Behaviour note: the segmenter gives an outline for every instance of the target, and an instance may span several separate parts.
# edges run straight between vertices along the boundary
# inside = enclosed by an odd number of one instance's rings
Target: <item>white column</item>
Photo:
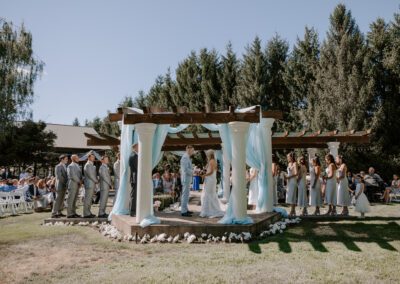
[[[232,198],[232,202],[233,214],[236,219],[243,219],[247,217],[246,186],[246,134],[249,126],[249,122],[239,122],[235,121],[228,124],[231,133],[232,141]]]
[[[312,161],[311,160],[315,157],[317,150],[316,148],[307,148],[308,156],[309,167],[311,170],[312,165]]]
[[[226,150],[225,149],[224,145],[222,145],[223,163],[223,200],[228,202],[229,201],[230,193],[230,161],[229,156]]]
[[[330,151],[330,155],[331,153],[335,159],[338,155],[338,151],[340,143],[341,142],[328,142],[327,144]]]
[[[157,125],[150,123],[142,123],[134,125],[138,135],[138,141],[139,145],[138,150],[138,168],[137,191],[136,219],[136,222],[139,223],[145,218],[151,215],[151,207],[153,203],[151,199],[152,183],[152,142],[154,133]]]
[[[267,179],[267,199],[264,203],[261,209],[261,212],[272,212],[274,204],[273,205],[274,195],[272,168],[272,137],[271,129],[275,120],[276,119],[270,118],[262,118],[261,121],[262,127],[265,131],[262,132],[264,136],[264,141],[266,160],[266,165]]]

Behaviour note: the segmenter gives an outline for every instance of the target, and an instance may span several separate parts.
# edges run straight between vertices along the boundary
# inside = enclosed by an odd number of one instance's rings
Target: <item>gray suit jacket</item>
[[[95,165],[88,161],[85,165],[84,168],[84,172],[85,180],[84,178],[85,188],[95,188],[96,184],[98,181],[97,175],[96,173],[96,169]]]
[[[118,160],[114,163],[113,167],[114,175],[114,188],[117,189],[118,189],[119,185],[120,173],[120,160]]]
[[[73,162],[68,166],[67,171],[68,176],[69,180],[68,184],[68,188],[71,188],[71,186],[78,186],[82,179],[82,174],[79,165]]]
[[[104,164],[102,164],[99,169],[100,185],[100,190],[108,189],[110,188],[112,183],[108,166]]]
[[[182,178],[187,179],[187,178],[191,178],[193,174],[193,167],[189,155],[185,153],[182,158],[181,157],[180,163],[182,174]]]
[[[56,186],[56,190],[64,189],[66,186],[68,178],[67,173],[65,166],[61,163],[59,163],[55,168]]]

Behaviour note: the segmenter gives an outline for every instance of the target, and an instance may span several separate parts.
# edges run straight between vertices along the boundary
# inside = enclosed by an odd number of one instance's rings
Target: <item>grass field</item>
[[[20,282],[27,283],[130,283],[138,282],[153,283],[272,283],[400,283],[400,204],[387,205],[375,204],[365,220],[318,221],[312,220],[304,221],[280,234],[259,242],[244,244],[148,244],[120,243],[111,241],[92,229],[84,227],[49,227],[41,226],[43,219],[49,217],[51,213],[36,213],[4,218],[0,219],[0,283]]]

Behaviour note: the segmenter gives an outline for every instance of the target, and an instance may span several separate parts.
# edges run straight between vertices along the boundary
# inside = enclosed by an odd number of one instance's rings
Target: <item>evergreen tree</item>
[[[285,79],[286,84],[289,89],[291,96],[292,112],[291,110],[292,118],[302,123],[303,128],[308,129],[313,128],[310,124],[315,118],[314,110],[320,102],[315,90],[316,72],[317,74],[319,59],[319,52],[320,46],[317,33],[314,29],[306,27],[305,30],[304,39],[300,40],[299,37],[288,61]]]
[[[277,33],[267,44],[265,52],[267,77],[266,88],[266,95],[261,99],[260,103],[264,109],[281,110],[284,116],[282,120],[276,121],[276,124],[279,130],[287,130],[296,129],[299,121],[296,117],[296,113],[292,113],[292,104],[290,92],[284,80],[286,69],[288,53],[288,43],[280,38]]]
[[[203,97],[203,105],[208,106],[213,110],[219,109],[218,102],[220,97],[221,91],[221,87],[220,80],[222,72],[221,68],[221,64],[217,53],[215,50],[209,51],[205,48],[200,51],[200,59],[199,59],[201,74],[201,93]]]
[[[221,91],[218,103],[219,107],[216,109],[223,111],[228,110],[229,106],[236,106],[238,101],[237,94],[239,76],[240,64],[237,58],[235,53],[233,51],[231,42],[229,42],[226,51],[226,55],[222,55],[222,75],[220,80],[221,82]]]
[[[76,117],[72,123],[73,126],[80,126],[80,124],[78,118]]]
[[[251,46],[249,44],[246,48],[246,52],[243,56],[243,62],[242,64],[240,82],[238,88],[238,101],[241,107],[245,107],[260,104],[265,105],[267,100],[267,84],[268,80],[267,73],[267,64],[265,55],[261,47],[261,41],[257,35]]]
[[[201,93],[201,71],[196,54],[193,50],[190,55],[183,62],[179,64],[176,71],[176,75],[177,87],[178,91],[174,100],[174,102],[178,102],[178,105],[187,106],[190,111],[200,111],[204,105],[204,99]]]
[[[320,107],[314,109],[315,113],[314,119],[311,122],[312,128],[316,129],[329,130],[337,129],[342,131],[352,129],[364,129],[370,125],[372,100],[371,91],[371,83],[368,76],[370,66],[367,57],[367,48],[364,41],[364,38],[350,12],[343,4],[339,4],[330,16],[330,28],[327,34],[327,40],[322,44],[320,62],[317,77],[317,90],[319,99],[318,106]]]

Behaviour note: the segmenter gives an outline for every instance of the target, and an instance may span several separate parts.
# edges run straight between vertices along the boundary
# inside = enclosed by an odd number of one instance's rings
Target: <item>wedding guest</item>
[[[254,210],[255,210],[258,203],[259,188],[258,187],[258,170],[254,168],[250,168],[249,177],[246,181],[250,183],[249,190],[248,204],[251,205],[251,209]]]
[[[365,182],[361,175],[357,175],[357,182],[358,180],[355,196],[356,202],[355,207],[355,211],[360,213],[361,214],[359,218],[364,219],[365,217],[365,213],[371,212],[370,211],[370,205],[368,200],[365,194],[364,193],[365,186]]]
[[[285,178],[287,181],[286,203],[290,205],[291,210],[289,216],[293,217],[296,216],[295,208],[296,202],[297,184],[298,166],[294,156],[294,155],[293,151],[287,155],[288,164],[287,171],[287,176],[286,174]]]
[[[338,168],[337,171],[337,176],[336,180],[338,185],[337,190],[337,205],[343,207],[340,215],[343,216],[348,216],[349,214],[348,208],[351,204],[350,193],[348,188],[347,171],[347,167],[341,155],[336,156],[336,164]]]
[[[29,178],[29,174],[27,173],[25,169],[22,169],[22,170],[19,176],[19,179],[28,178]]]
[[[277,191],[278,181],[278,160],[275,155],[276,154],[272,154],[272,172],[273,180],[274,198],[274,202],[273,200],[274,205],[277,205],[278,201]]]
[[[379,191],[380,187],[381,184],[384,183],[384,182],[381,177],[377,174],[375,173],[375,169],[372,167],[370,167],[368,173],[368,174],[363,177],[365,184],[365,188],[364,192],[369,198],[371,201],[374,197],[374,194]]]
[[[352,173],[351,171],[347,171],[347,174],[348,186],[352,192],[353,191],[357,188],[356,187],[355,178]]]
[[[27,201],[36,200],[40,197],[40,193],[38,191],[37,187],[34,183],[34,178],[29,178],[28,181],[28,189],[26,193]]]
[[[307,216],[308,214],[307,210],[308,204],[307,190],[306,183],[307,170],[304,157],[303,158],[302,156],[298,158],[298,163],[300,167],[298,173],[297,179],[298,195],[298,206],[302,208],[302,212],[300,216]]]
[[[326,169],[326,179],[325,200],[326,202],[329,206],[328,212],[326,212],[326,216],[330,215],[335,216],[337,215],[336,208],[337,199],[336,184],[336,172],[337,168],[335,163],[334,160],[333,155],[329,154],[328,153],[325,157],[325,161],[328,166]]]
[[[162,193],[163,191],[162,180],[160,175],[158,172],[154,174],[153,185],[153,190],[154,194],[158,193]]]
[[[169,172],[167,172],[163,177],[163,193],[166,194],[171,194],[172,192],[172,188],[173,184]]]
[[[386,187],[385,190],[384,194],[382,198],[387,203],[391,202],[390,201],[390,193],[393,192],[398,192],[400,189],[400,185],[399,176],[396,174],[393,175],[393,180],[390,187]]]
[[[36,202],[41,202],[42,208],[48,208],[49,206],[52,207],[53,205],[54,200],[53,196],[50,191],[47,190],[45,181],[46,180],[42,179],[37,183],[37,187],[40,195],[40,198],[36,199]],[[39,207],[39,205],[35,206],[38,207]]]
[[[193,179],[192,190],[197,191],[200,189],[200,172],[201,172],[199,168],[196,166],[195,165],[193,172]]]
[[[1,178],[4,180],[11,178],[12,178],[12,174],[9,169],[10,168],[5,168],[4,172],[2,174]]]
[[[310,184],[310,206],[315,206],[315,210],[313,214],[315,216],[319,216],[320,214],[320,207],[322,202],[321,191],[320,175],[321,173],[321,166],[320,162],[319,157],[316,157],[311,160],[312,161],[312,165],[310,173],[311,177]]]

